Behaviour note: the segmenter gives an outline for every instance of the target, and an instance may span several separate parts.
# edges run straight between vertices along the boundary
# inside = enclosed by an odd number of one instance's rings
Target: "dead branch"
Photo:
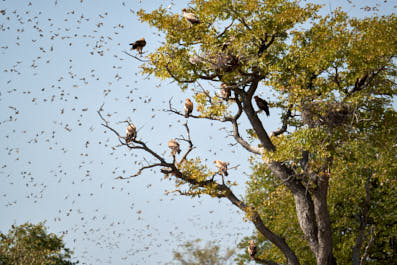
[[[184,125],[186,129],[187,139],[182,138],[181,140],[186,141],[189,145],[188,149],[184,154],[181,159],[179,163],[181,163],[186,160],[188,155],[194,148],[190,135],[190,130],[188,126],[188,125],[187,121]]]
[[[160,163],[156,163],[154,164],[149,164],[151,165],[141,167],[138,171],[138,172],[133,175],[129,176],[130,177],[125,177],[119,176],[114,179],[124,179],[122,180],[128,179],[139,176],[145,169],[148,169],[160,166],[162,166],[162,164]]]
[[[149,62],[149,60],[144,60],[131,54],[126,51],[124,51],[122,52],[133,58],[140,61],[146,63],[144,62]]]
[[[282,115],[282,126],[281,128],[277,130],[272,132],[269,137],[276,136],[280,135],[287,131],[288,125],[288,119],[292,117],[291,108],[288,108],[287,112],[286,113]]]

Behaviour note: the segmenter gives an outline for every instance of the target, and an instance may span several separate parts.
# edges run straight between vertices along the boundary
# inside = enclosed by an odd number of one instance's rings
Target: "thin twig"
[[[140,58],[135,56],[131,54],[126,51],[124,51],[122,52],[128,55],[128,56],[133,57],[133,58],[142,62],[149,62],[149,60],[145,60],[141,59]]]

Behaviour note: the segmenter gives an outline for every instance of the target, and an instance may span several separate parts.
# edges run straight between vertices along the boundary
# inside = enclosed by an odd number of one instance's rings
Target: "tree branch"
[[[133,58],[140,61],[146,63],[144,62],[149,62],[149,60],[145,60],[141,59],[140,58],[135,56],[131,54],[126,51],[124,51],[122,52]]]
[[[238,143],[243,147],[250,152],[260,155],[264,151],[260,148],[255,147],[251,145],[240,136],[239,131],[238,125],[237,121],[241,115],[243,110],[242,107],[241,103],[236,96],[236,99],[235,99],[239,109],[237,113],[231,120],[233,127],[233,136]]]
[[[366,180],[365,185],[366,196],[365,203],[362,210],[362,215],[360,219],[360,223],[359,232],[357,237],[355,246],[353,248],[352,253],[353,265],[361,265],[360,258],[361,247],[364,240],[364,235],[366,227],[368,223],[369,206],[370,200],[370,186],[369,188],[370,180],[370,175],[368,175]]]
[[[190,130],[188,126],[188,125],[187,121],[184,125],[186,129],[187,139],[183,138],[176,138],[185,141],[189,144],[188,150],[185,152],[180,161],[179,164],[186,160],[188,155],[194,148],[190,135]]]
[[[270,139],[273,136],[277,136],[282,134],[287,131],[288,125],[288,119],[292,117],[291,108],[288,108],[287,112],[282,115],[282,127],[279,129],[275,131],[273,131],[270,135]]]

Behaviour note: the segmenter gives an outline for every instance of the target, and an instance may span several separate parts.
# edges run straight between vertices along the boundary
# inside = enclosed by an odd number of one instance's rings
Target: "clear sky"
[[[83,264],[163,264],[172,259],[172,250],[185,241],[194,239],[215,240],[224,247],[233,247],[243,237],[253,233],[253,225],[243,222],[243,215],[226,201],[205,197],[194,199],[166,194],[165,190],[173,190],[173,182],[162,178],[160,172],[150,171],[130,180],[115,180],[117,176],[132,176],[139,167],[143,153],[117,147],[117,138],[103,128],[96,111],[104,102],[104,112],[117,130],[124,133],[125,125],[117,122],[130,118],[139,129],[138,136],[159,152],[168,154],[167,141],[184,133],[182,118],[163,112],[172,96],[174,105],[183,111],[183,100],[193,94],[190,90],[184,94],[169,80],[163,81],[141,75],[138,68],[140,63],[122,52],[129,49],[129,43],[143,37],[149,42],[143,51],[150,52],[161,44],[161,39],[155,30],[137,21],[135,12],[141,8],[151,10],[161,5],[170,7],[171,12],[180,13],[187,2],[163,0],[150,1],[62,0],[0,0],[0,10],[5,10],[5,15],[0,15],[0,230],[6,233],[12,224],[21,224],[28,221],[35,223],[46,220],[50,231],[59,234],[64,233],[67,247],[74,249],[76,258]],[[192,155],[199,156],[212,168],[214,159],[224,160],[239,168],[230,172],[230,178],[240,184],[235,190],[241,197],[244,193],[244,184],[250,171],[247,161],[249,154],[240,147],[230,145],[233,141],[221,124],[206,121],[190,120],[192,141],[197,146]],[[344,5],[344,10],[355,16],[369,15],[359,8],[369,3],[374,7],[374,1],[357,1],[356,7],[345,1],[319,1],[326,4],[322,12],[327,13],[338,5]],[[380,4],[378,13],[387,14],[396,10],[392,2],[375,1]],[[266,123],[266,129],[273,130],[279,126],[277,112],[273,111]],[[270,98],[262,88],[261,95],[265,98]]]

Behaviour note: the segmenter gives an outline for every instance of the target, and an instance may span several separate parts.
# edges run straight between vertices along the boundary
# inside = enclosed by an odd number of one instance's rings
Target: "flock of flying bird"
[[[194,13],[188,12],[186,8],[182,9],[184,19],[192,25],[200,24],[201,22]],[[270,115],[269,106],[268,102],[256,95],[254,99],[260,111],[264,111],[268,117]],[[227,168],[230,163],[220,160],[213,161],[218,171],[221,176],[228,176]],[[125,139],[127,143],[131,141],[136,138],[137,134],[136,127],[131,123],[127,126],[126,135]],[[168,141],[168,146],[171,150],[171,155],[175,157],[175,156],[181,152],[180,145],[174,138]],[[131,46],[131,50],[137,50],[141,54],[143,53],[143,49],[146,45],[146,41],[143,37],[138,40],[130,44]],[[221,83],[220,96],[224,100],[228,101],[231,95],[231,87],[224,83]],[[189,118],[189,117],[193,110],[193,104],[191,100],[187,98],[184,105],[185,118]],[[251,258],[255,258],[257,248],[254,241],[251,240],[248,247],[248,252]]]

